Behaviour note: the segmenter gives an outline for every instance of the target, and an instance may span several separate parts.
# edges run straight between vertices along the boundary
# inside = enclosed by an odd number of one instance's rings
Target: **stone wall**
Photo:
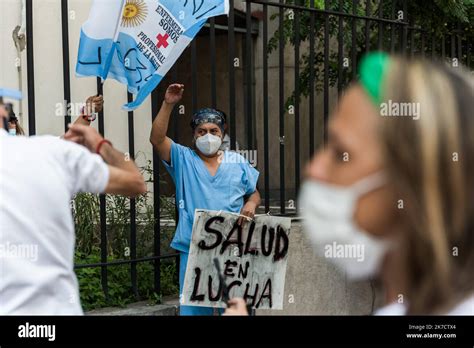
[[[257,310],[257,315],[371,315],[373,303],[375,307],[381,298],[378,294],[376,297],[370,282],[351,283],[347,280],[345,275],[324,259],[315,255],[309,242],[303,234],[301,222],[295,220],[292,224],[285,288],[285,301],[283,310]]]

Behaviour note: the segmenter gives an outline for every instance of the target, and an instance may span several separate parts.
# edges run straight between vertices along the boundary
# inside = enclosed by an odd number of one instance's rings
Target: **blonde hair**
[[[408,314],[443,313],[474,292],[474,104],[474,88],[472,74],[461,68],[451,68],[443,64],[417,60],[409,61],[399,57],[394,57],[384,87],[384,100],[394,103],[418,103],[420,112],[417,120],[407,117],[383,117],[380,124],[387,170],[403,206],[399,213],[403,234],[403,267],[407,286]]]
[[[18,120],[15,124],[16,131],[17,135],[23,135],[21,136],[25,135],[25,133],[23,129],[19,123]]]

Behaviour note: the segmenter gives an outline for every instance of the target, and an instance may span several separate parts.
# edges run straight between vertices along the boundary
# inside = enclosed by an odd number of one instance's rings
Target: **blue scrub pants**
[[[212,316],[214,313],[214,308],[210,307],[186,306],[180,304],[180,316]],[[182,292],[184,284],[185,275],[188,259],[189,254],[185,252],[180,251],[180,265],[179,274],[180,296],[180,300],[181,298]],[[219,309],[219,313],[222,315],[223,311]]]

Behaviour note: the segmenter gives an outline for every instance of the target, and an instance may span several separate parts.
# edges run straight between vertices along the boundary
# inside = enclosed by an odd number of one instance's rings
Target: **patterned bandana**
[[[194,114],[191,122],[191,126],[194,131],[198,125],[206,123],[211,123],[216,124],[220,128],[223,133],[224,131],[224,126],[226,122],[225,115],[221,112],[217,110],[209,108],[199,110],[199,111]]]

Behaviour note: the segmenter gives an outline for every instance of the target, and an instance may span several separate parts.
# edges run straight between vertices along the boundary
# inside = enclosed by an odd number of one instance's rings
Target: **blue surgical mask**
[[[12,129],[8,129],[8,131],[11,136],[15,136],[17,135],[16,128],[10,128]]]

